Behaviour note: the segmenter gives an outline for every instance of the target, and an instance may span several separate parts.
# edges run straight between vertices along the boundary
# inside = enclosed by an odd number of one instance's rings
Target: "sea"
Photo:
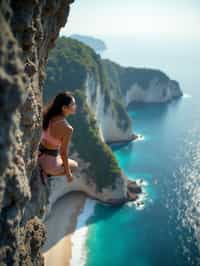
[[[161,35],[153,36],[149,34],[138,35],[130,37],[113,37],[105,36],[104,40],[108,49],[101,54],[102,58],[107,58],[116,62],[123,66],[144,67],[158,69],[165,72],[170,78],[178,81],[184,94],[181,98],[166,103],[150,104],[136,103],[129,106],[128,113],[132,120],[133,132],[142,136],[139,140],[130,143],[110,146],[121,168],[130,179],[142,182],[143,193],[139,200],[140,204],[128,203],[118,208],[98,203],[88,199],[84,210],[88,215],[80,223],[76,234],[83,235],[79,244],[80,255],[76,262],[70,264],[76,266],[168,266],[200,266],[200,260],[200,48],[200,39],[198,35],[191,38]]]

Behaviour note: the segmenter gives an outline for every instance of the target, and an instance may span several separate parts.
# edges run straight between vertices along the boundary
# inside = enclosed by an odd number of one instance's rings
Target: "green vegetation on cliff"
[[[99,136],[98,125],[96,124],[96,120],[94,116],[87,105],[85,97],[83,90],[79,89],[74,91],[75,96],[77,104],[77,111],[76,115],[69,117],[68,121],[72,124],[75,129],[73,135],[73,149],[78,152],[81,158],[87,162],[91,162],[90,163],[88,174],[92,179],[97,186],[98,191],[100,191],[104,188],[110,186],[114,189],[116,179],[120,177],[121,171],[115,158],[109,146],[103,142],[101,140]]]
[[[110,187],[114,188],[117,180],[122,174],[117,162],[109,146],[100,139],[98,126],[95,118],[90,108],[86,103],[85,87],[85,81],[88,74],[92,76],[96,83],[100,84],[100,89],[103,96],[104,94],[105,107],[104,112],[109,105],[110,105],[112,109],[114,116],[121,121],[118,122],[120,126],[127,126],[130,120],[125,110],[116,100],[112,100],[109,91],[110,87],[110,83],[107,78],[105,68],[101,61],[100,56],[96,54],[93,50],[80,42],[69,38],[62,37],[57,40],[56,46],[49,55],[49,58],[47,66],[47,73],[43,97],[44,97],[44,102],[48,101],[60,91],[67,90],[73,91],[77,102],[77,114],[69,117],[69,121],[75,129],[72,140],[72,149],[77,152],[83,160],[90,163],[88,170],[88,175],[96,185],[99,192],[104,188]],[[92,96],[95,101],[96,95],[96,91]]]
[[[57,40],[55,48],[51,52],[49,56],[46,73],[46,77],[44,95],[44,100],[47,100],[58,92],[66,88],[69,90],[74,90],[82,87],[84,83],[86,78],[87,72],[92,72],[97,79],[99,79],[98,70],[98,65],[95,59],[98,57],[92,49],[78,41],[69,38],[63,37]]]
[[[141,86],[144,90],[147,90],[151,81],[155,78],[159,81],[165,82],[169,81],[169,77],[163,72],[159,70],[153,69],[142,68],[128,67],[123,67],[107,59],[103,60],[102,60],[107,73],[110,78],[109,80],[112,85],[114,89],[113,93],[114,92],[121,96],[126,93],[126,91],[130,88],[132,84],[136,83]]]
[[[106,47],[105,43],[101,40],[100,39],[89,36],[83,35],[73,34],[75,35],[71,35],[70,38],[75,39],[82,42],[87,45],[89,46],[97,52],[105,51]]]
[[[113,108],[112,109],[116,118],[117,123],[119,128],[124,128],[131,127],[131,121],[129,117],[127,112],[125,110],[120,102],[114,99],[112,100],[112,104]]]

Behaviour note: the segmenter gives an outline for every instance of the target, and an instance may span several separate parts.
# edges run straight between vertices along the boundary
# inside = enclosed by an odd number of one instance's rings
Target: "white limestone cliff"
[[[156,103],[161,103],[169,101],[173,99],[182,95],[182,93],[179,86],[177,82],[172,80],[164,81],[159,81],[155,76],[155,78],[151,80],[149,85],[148,88],[142,88],[137,82],[132,84],[127,90],[126,92],[125,99],[126,106],[133,102],[137,102]]]
[[[133,133],[132,127],[131,124],[125,130],[118,125],[117,117],[114,114],[111,105],[106,106],[105,108],[105,96],[102,92],[102,89],[100,83],[96,81],[95,77],[89,73],[88,72],[85,82],[85,87],[84,85],[86,95],[87,103],[91,110],[94,114],[99,128],[99,131],[101,138],[104,142],[113,141],[124,139],[128,139]],[[95,95],[94,99],[93,95]]]

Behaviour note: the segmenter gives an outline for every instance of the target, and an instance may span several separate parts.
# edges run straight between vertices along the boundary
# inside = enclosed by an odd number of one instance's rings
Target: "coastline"
[[[136,201],[138,198],[138,194],[141,194],[142,190],[140,184],[134,181],[129,179],[127,184],[128,190],[126,198],[118,200],[111,199],[106,202],[100,200],[96,198],[89,197],[83,192],[69,192],[57,200],[53,205],[49,215],[44,222],[47,232],[47,238],[42,248],[42,254],[44,258],[44,266],[83,266],[85,263],[87,257],[86,240],[88,236],[88,229],[87,220],[93,215],[97,201],[111,205],[116,206],[130,202]]]
[[[47,238],[42,248],[42,254],[44,258],[44,266],[71,266],[70,261],[72,254],[72,236],[75,230],[76,230],[78,217],[85,204],[87,196],[81,192],[72,192],[63,196],[63,197],[56,201],[52,208],[51,212],[46,221],[44,221],[47,231]],[[62,217],[62,219],[58,219],[58,217]]]
[[[82,192],[70,192],[65,195],[61,198],[57,200],[53,206],[50,214],[44,222],[47,230],[47,238],[42,248],[42,254],[44,258],[44,266],[84,266],[87,256],[87,252],[85,243],[88,236],[88,229],[87,220],[93,215],[96,203],[96,199],[92,199]],[[129,188],[131,195],[127,199],[122,201],[121,204],[132,202],[136,201],[138,198],[137,194],[140,194],[138,185],[135,181],[129,180]],[[120,203],[111,202],[107,204],[117,205]],[[58,217],[62,217],[62,219],[58,219]]]
[[[75,231],[72,236],[71,238],[72,246],[72,255],[70,259],[70,266],[75,266],[79,265],[80,266],[84,266],[87,258],[87,252],[85,243],[88,236],[88,228],[87,221],[93,214],[95,209],[96,201],[92,199],[88,198],[87,198],[85,202],[84,207],[80,213],[77,220],[77,225]]]

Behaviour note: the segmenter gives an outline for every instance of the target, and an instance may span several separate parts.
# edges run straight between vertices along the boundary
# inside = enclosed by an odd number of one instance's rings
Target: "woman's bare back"
[[[71,127],[63,117],[59,116],[52,118],[50,123],[49,126],[49,132],[51,136],[62,141],[62,137],[63,138],[65,133],[68,128],[72,128]],[[55,148],[52,144],[45,140],[42,140],[42,143],[46,148],[51,149],[55,149]]]

